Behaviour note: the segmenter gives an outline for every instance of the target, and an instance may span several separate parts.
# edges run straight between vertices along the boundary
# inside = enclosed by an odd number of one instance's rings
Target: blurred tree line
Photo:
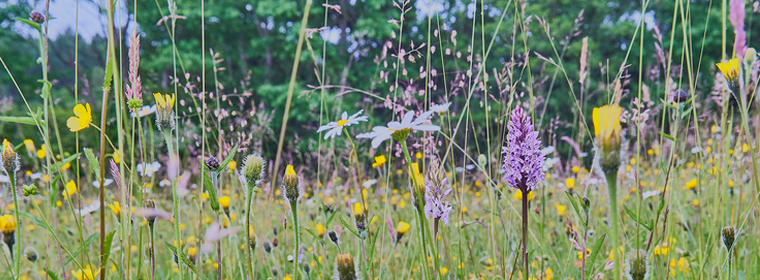
[[[394,94],[389,89],[395,79],[392,73],[387,82],[381,78],[383,47],[390,44],[389,55],[398,54],[398,35],[403,37],[402,45],[406,52],[430,40],[443,53],[439,41],[453,52],[464,53],[459,61],[450,61],[437,53],[431,56],[431,65],[441,73],[441,63],[445,61],[447,82],[468,70],[467,51],[472,49],[476,63],[485,62],[485,72],[492,76],[510,63],[523,64],[527,46],[530,59],[529,72],[523,74],[516,90],[519,99],[526,102],[529,89],[541,100],[551,91],[541,127],[546,128],[553,117],[562,120],[556,132],[559,136],[578,134],[579,127],[572,120],[576,110],[568,83],[556,67],[537,57],[541,55],[555,60],[554,47],[560,55],[575,93],[579,96],[578,70],[583,36],[588,38],[589,77],[584,94],[584,113],[589,117],[592,107],[606,102],[610,83],[629,52],[626,74],[631,76],[626,88],[635,95],[639,74],[650,87],[653,101],[665,97],[664,70],[654,71],[659,63],[653,35],[655,28],[662,34],[665,52],[671,45],[670,31],[675,27],[672,58],[677,65],[683,54],[681,24],[672,25],[673,11],[677,1],[650,1],[645,17],[642,73],[638,73],[639,36],[631,43],[641,15],[641,0],[591,1],[557,0],[515,2],[502,0],[479,2],[448,0],[407,2],[403,25],[399,21],[402,10],[392,0],[338,0],[327,4],[341,6],[338,12],[315,1],[309,15],[308,28],[323,28],[311,37],[301,53],[295,96],[290,115],[288,139],[316,139],[313,132],[319,124],[320,94],[301,94],[319,84],[314,68],[324,66],[325,84],[360,89],[383,97]],[[205,51],[201,37],[201,1],[176,1],[178,16],[175,41],[181,64],[195,83],[202,70],[202,52],[206,52],[206,90],[229,94],[247,92],[251,95],[243,108],[254,110],[259,103],[275,111],[270,128],[279,132],[305,1],[262,0],[258,1],[210,0],[205,2]],[[98,36],[79,41],[79,82],[74,79],[74,30],[70,29],[49,42],[51,79],[54,83],[59,125],[63,128],[74,104],[74,84],[78,82],[80,102],[90,102],[94,112],[99,112],[106,39]],[[159,21],[170,13],[164,1],[123,1],[130,19],[121,28],[123,72],[126,78],[129,30],[136,28],[141,36],[141,74],[146,92],[172,92],[173,52],[168,25]],[[35,2],[26,0],[0,0],[0,54],[32,106],[39,103],[39,69],[36,33],[20,34],[13,17],[27,18]],[[691,41],[691,52],[703,55],[692,60],[700,63],[700,83],[708,92],[712,83],[713,63],[722,57],[721,1],[697,0],[688,2],[691,22],[686,31]],[[344,109],[351,112],[361,108],[372,109],[369,102],[382,103],[364,94],[333,87],[326,91],[327,111],[331,119]],[[3,71],[0,80],[1,96],[12,96],[13,103],[0,108],[2,115],[24,115],[26,108],[9,76]],[[473,123],[484,124],[483,98],[502,103],[509,96],[499,96],[494,76],[489,78],[488,95],[479,90],[473,94]],[[0,130],[5,137],[28,137],[37,133],[32,127],[0,122]],[[421,58],[415,63],[407,63],[403,83],[425,83],[418,78],[425,59]],[[748,46],[757,46],[752,21],[752,5],[747,5]],[[373,114],[377,123],[391,118],[389,110],[376,110]],[[440,97],[445,89],[442,74],[435,77],[438,84],[432,95]],[[433,14],[432,28],[446,25],[437,38],[428,27],[428,14]],[[276,138],[261,145],[264,152],[273,154]],[[479,55],[494,39],[487,62]],[[732,48],[733,30],[728,25],[728,52]],[[306,140],[297,144],[300,150],[314,149]],[[542,20],[550,27],[551,40],[543,33]],[[210,50],[219,55],[216,70]],[[181,67],[177,78],[184,84],[185,80]],[[84,136],[86,146],[90,135],[97,132],[87,131]],[[145,94],[146,104],[152,104],[152,96]],[[73,11],[51,11],[51,15],[73,12]],[[83,19],[82,24],[90,24],[97,19]],[[466,99],[466,94],[459,93],[456,100]],[[63,133],[62,137],[71,140],[72,134]],[[505,10],[499,31],[494,33]],[[541,113],[542,103],[535,110]],[[53,19],[50,24],[62,24]]]

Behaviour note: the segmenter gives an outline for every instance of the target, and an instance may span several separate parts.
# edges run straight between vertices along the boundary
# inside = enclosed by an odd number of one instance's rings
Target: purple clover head
[[[533,130],[531,119],[523,109],[518,106],[512,112],[508,127],[507,144],[503,147],[504,161],[503,167],[506,171],[503,181],[508,182],[509,186],[527,192],[537,189],[539,182],[543,182],[545,176],[542,167],[545,159],[544,155],[540,153],[541,144],[538,138],[538,132]]]

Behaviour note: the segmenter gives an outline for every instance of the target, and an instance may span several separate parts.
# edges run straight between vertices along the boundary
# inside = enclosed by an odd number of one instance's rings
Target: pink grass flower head
[[[747,49],[746,42],[747,40],[745,28],[745,7],[744,0],[730,0],[729,7],[729,18],[730,22],[734,29],[735,35],[735,39],[734,46],[737,57],[744,57]]]
[[[546,157],[540,152],[541,148],[541,144],[538,138],[538,132],[534,131],[531,119],[522,108],[516,107],[512,112],[508,127],[507,143],[502,152],[505,155],[503,168],[506,170],[503,181],[508,182],[509,186],[520,190],[526,193],[538,188],[538,183],[543,181],[545,176],[542,167]]]
[[[133,32],[129,40],[130,48],[128,53],[129,61],[129,69],[128,74],[129,84],[126,85],[125,96],[129,108],[133,111],[143,106],[142,97],[142,88],[141,79],[138,72],[140,61],[139,53],[140,45],[140,36]]]

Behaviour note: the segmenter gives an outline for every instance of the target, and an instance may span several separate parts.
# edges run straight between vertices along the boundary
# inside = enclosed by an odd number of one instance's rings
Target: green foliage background
[[[590,77],[586,104],[606,102],[607,91],[601,84],[608,84],[625,58],[640,14],[641,2],[632,0],[616,1],[584,1],[562,0],[515,2],[501,0],[472,3],[459,0],[438,1],[443,8],[433,22],[457,31],[458,42],[454,50],[466,54],[474,33],[474,54],[482,53],[481,39],[489,43],[503,11],[507,11],[486,64],[489,74],[511,60],[512,53],[525,53],[524,39],[531,54],[530,69],[534,84],[523,81],[518,92],[528,92],[530,86],[536,96],[545,96],[551,86],[552,92],[542,127],[554,116],[569,120],[575,110],[568,86],[561,74],[554,83],[537,81],[542,77],[551,77],[556,68],[535,56],[555,57],[550,41],[543,33],[537,17],[547,21],[559,52],[567,44],[563,59],[577,93],[578,64],[582,37],[588,37]],[[201,46],[201,10],[199,1],[177,1],[178,13],[187,18],[178,20],[176,43],[184,69],[193,77],[200,76],[202,52],[206,51],[207,90],[214,90],[211,49],[222,57],[218,79],[227,93],[252,89],[252,102],[275,110],[272,130],[279,131],[292,62],[294,58],[304,1],[263,0],[259,1],[211,0],[205,2],[206,30],[205,51]],[[338,42],[328,42],[325,57],[321,57],[322,37],[317,34],[309,40],[320,63],[325,62],[326,84],[347,86],[387,96],[389,85],[379,81],[379,68],[374,60],[388,41],[397,47],[398,28],[388,20],[398,20],[400,12],[391,1],[380,0],[340,1],[341,14],[330,12],[326,21],[328,30],[342,31]],[[74,83],[79,82],[80,100],[92,104],[94,113],[99,111],[100,81],[105,63],[105,39],[97,36],[89,40],[79,40],[79,81],[74,81],[74,31],[70,30],[50,42],[51,80],[55,81],[53,92],[58,99],[58,123],[63,128],[74,104]],[[35,3],[26,0],[14,1],[1,0],[0,16],[0,54],[33,108],[41,100],[36,95],[39,73],[35,37],[18,33],[25,28],[12,21],[14,17],[26,18]],[[168,11],[164,2],[138,1],[137,27],[142,37],[141,72],[145,92],[173,92],[169,82],[172,71],[172,45],[165,25],[157,23]],[[688,2],[693,24],[686,30],[694,40],[692,46],[698,54],[700,84],[709,89],[715,69],[712,64],[722,58],[720,2],[699,0]],[[308,48],[304,48],[298,73],[296,93],[288,135],[315,140],[314,130],[319,123],[319,94],[297,94],[311,86],[319,85]],[[416,46],[428,40],[427,18],[416,8],[426,4],[411,2],[403,27],[403,45],[407,48],[413,41]],[[672,26],[673,1],[650,1],[647,13],[662,35],[682,26]],[[356,93],[337,96],[338,90],[331,88],[328,92],[328,113],[331,117],[343,110],[353,111],[369,98]],[[13,96],[13,106],[3,115],[23,115],[26,109],[10,77],[3,71],[0,80],[1,96]],[[644,36],[645,69],[649,70],[657,64],[652,25],[647,25]],[[3,136],[22,138],[35,133],[34,128],[0,122]],[[309,18],[309,28],[321,28],[325,23],[323,3],[315,3]],[[514,20],[530,16],[528,38],[512,38]],[[631,82],[628,89],[636,93],[638,76],[643,75],[646,83],[663,79],[647,73],[637,73],[637,67],[629,67]],[[747,5],[748,46],[757,46],[751,13],[752,5]],[[466,71],[468,65],[447,61],[446,72]],[[654,101],[666,97],[665,89],[650,83]],[[131,21],[122,29],[135,28],[133,1],[126,1]],[[560,135],[578,135],[577,126],[560,127]],[[122,32],[122,59],[126,62],[128,32]],[[473,19],[475,5],[482,6],[485,17]],[[682,46],[674,44],[672,57],[677,60],[683,52]],[[527,5],[526,14],[517,18],[515,5]],[[473,123],[481,123],[484,118],[482,111],[475,110]],[[410,78],[418,75],[418,64],[408,68]],[[637,41],[629,56],[637,59],[639,50]],[[432,66],[441,65],[441,56],[432,55]],[[449,37],[441,33],[442,41],[453,48]],[[668,50],[671,38],[665,36],[663,49]],[[73,134],[63,134],[64,141],[73,141]],[[273,152],[271,141],[264,144],[265,150]],[[389,113],[379,110],[374,114],[389,117]],[[585,114],[589,116],[592,106],[584,106]],[[152,97],[146,94],[146,104],[152,104]],[[298,148],[305,152],[308,146],[304,142]],[[439,86],[437,95],[442,95],[444,88]],[[475,98],[486,98],[476,91]],[[729,29],[729,43],[734,33]],[[378,122],[389,118],[374,118]],[[60,24],[55,19],[49,24]],[[638,63],[629,59],[628,64]]]

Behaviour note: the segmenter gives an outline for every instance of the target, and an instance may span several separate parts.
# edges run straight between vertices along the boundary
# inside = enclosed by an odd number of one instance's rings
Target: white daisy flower
[[[327,124],[320,127],[317,131],[317,133],[327,130],[330,130],[325,134],[324,139],[333,138],[341,135],[344,127],[352,126],[350,125],[357,124],[361,121],[368,121],[368,116],[360,116],[364,110],[360,110],[360,111],[349,117],[348,116],[347,112],[344,111],[340,120],[336,122],[331,122]]]
[[[80,210],[78,209],[74,209],[75,214],[79,215],[82,217],[83,217],[98,210],[99,209],[99,205],[98,203],[94,203],[92,204],[84,207]]]
[[[368,188],[376,184],[377,182],[377,180],[376,179],[372,179],[367,181],[366,181],[361,185],[365,188]]]
[[[148,177],[152,177],[154,173],[158,171],[161,166],[160,162],[155,161],[152,163],[138,163],[136,167],[138,172],[141,176]]]
[[[170,186],[172,185],[171,181],[168,180],[168,179],[164,179],[160,181],[159,184],[160,187],[165,187]]]
[[[414,112],[413,110],[406,113],[400,122],[397,121],[389,122],[387,126],[378,126],[374,127],[372,132],[357,135],[356,138],[372,138],[372,144],[373,148],[376,148],[385,140],[391,139],[393,134],[398,131],[415,131],[419,130],[424,131],[440,131],[440,126],[432,125],[429,119],[434,112],[435,111],[427,111],[422,113],[414,120]]]
[[[429,110],[437,113],[442,113],[447,112],[451,104],[451,102],[447,102],[449,103],[434,105]]]
[[[650,197],[658,196],[660,195],[660,191],[658,190],[653,190],[651,191],[647,191],[643,193],[643,199],[646,199]]]
[[[106,187],[113,183],[113,179],[106,179],[108,178],[104,179],[104,184]],[[96,180],[92,182],[92,184],[95,188],[99,188],[100,186],[100,184],[98,180]]]
[[[137,116],[142,117],[144,117],[156,112],[156,106],[155,104],[153,105],[147,105],[142,107],[137,110]],[[131,112],[131,117],[135,117],[135,112]]]

